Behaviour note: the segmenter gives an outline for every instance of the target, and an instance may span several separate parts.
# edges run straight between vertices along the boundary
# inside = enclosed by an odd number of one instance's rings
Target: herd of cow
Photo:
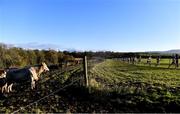
[[[36,65],[23,68],[15,68],[1,69],[0,72],[0,88],[2,93],[8,92],[6,93],[12,92],[12,86],[16,83],[28,82],[28,80],[31,84],[31,89],[34,89],[35,87],[35,82],[39,80],[40,76],[43,72],[45,72],[49,71],[49,69],[47,65],[43,62],[39,65]]]

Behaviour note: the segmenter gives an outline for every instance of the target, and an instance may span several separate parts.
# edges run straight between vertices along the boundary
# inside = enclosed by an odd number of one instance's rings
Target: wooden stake
[[[87,66],[87,57],[85,55],[84,57],[83,63],[84,67],[84,74],[85,82],[85,86],[88,87],[89,85],[88,77]]]

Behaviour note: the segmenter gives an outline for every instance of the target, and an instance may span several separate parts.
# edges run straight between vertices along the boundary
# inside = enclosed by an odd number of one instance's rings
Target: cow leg
[[[7,91],[7,82],[2,88],[2,93],[5,91]]]
[[[7,91],[8,93],[12,91],[12,87],[13,83],[12,82],[9,86],[8,84]]]
[[[32,75],[31,80],[31,89],[34,89],[35,87],[35,81]]]
[[[7,89],[7,93],[11,92],[10,91],[10,85],[8,85]]]
[[[9,84],[7,87],[7,93],[9,93]]]
[[[10,92],[12,92],[12,90],[13,82],[10,86]]]
[[[35,83],[34,79],[31,83],[31,89],[34,89],[35,87]]]
[[[8,88],[9,84],[7,82],[7,85],[5,87],[6,92],[8,93]]]

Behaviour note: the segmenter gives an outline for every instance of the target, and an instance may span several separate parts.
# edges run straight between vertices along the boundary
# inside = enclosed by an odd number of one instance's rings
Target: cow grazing
[[[6,87],[5,85],[6,83],[6,71],[4,69],[0,69],[0,88],[2,93],[3,93]]]
[[[7,73],[6,77],[7,81],[6,90],[9,94],[10,91],[12,91],[12,87],[14,83],[20,83],[30,81],[31,83],[31,89],[35,88],[35,81],[38,81],[41,74],[42,73],[48,71],[49,71],[49,69],[45,63],[44,62],[40,65],[37,65],[29,67],[27,67],[20,69],[9,70]]]

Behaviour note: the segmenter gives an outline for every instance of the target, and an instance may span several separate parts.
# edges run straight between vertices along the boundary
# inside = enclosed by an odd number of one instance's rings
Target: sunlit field
[[[147,65],[145,58],[144,60],[143,58],[142,63],[133,65],[134,64],[128,64],[128,63],[116,60],[107,60],[99,64],[95,65],[95,66],[91,71],[92,75],[91,76],[97,81],[96,84],[91,85],[97,88],[108,91],[117,93],[120,96],[115,99],[119,101],[119,105],[128,106],[125,108],[127,112],[162,112],[175,112],[180,109],[178,109],[180,101],[179,99],[180,87],[180,70],[178,69],[173,69],[175,68],[168,69],[169,61],[168,59],[162,59],[161,61],[161,65],[160,65],[156,67],[155,64],[156,61],[154,59],[151,66]]]

